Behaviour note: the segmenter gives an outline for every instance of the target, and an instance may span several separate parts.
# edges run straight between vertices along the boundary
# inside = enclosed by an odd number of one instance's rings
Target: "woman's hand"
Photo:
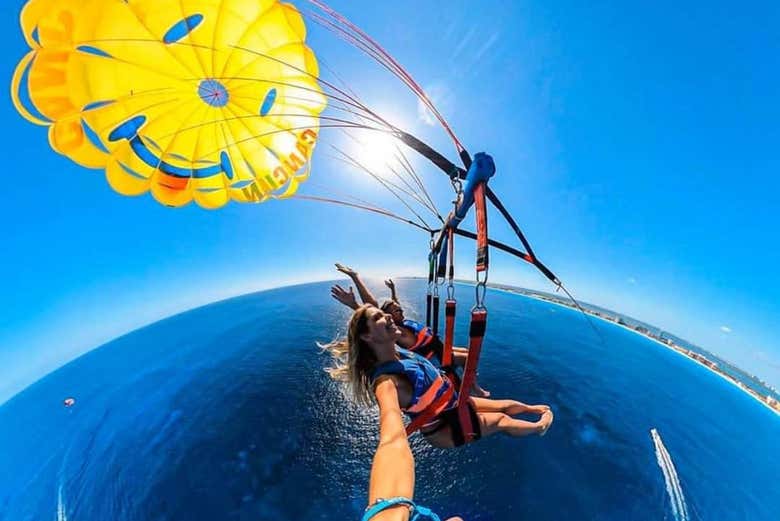
[[[343,273],[349,277],[354,278],[358,276],[358,273],[350,267],[343,265],[339,263],[335,263],[335,266],[339,272]]]
[[[331,288],[331,294],[334,299],[343,304],[353,309],[357,309],[359,306],[355,297],[352,287],[349,288],[349,291],[344,290],[340,285],[336,285]]]
[[[349,267],[336,262],[335,265],[338,271],[348,276],[355,285],[364,304],[369,304],[376,307],[379,306],[375,298],[361,279],[356,271]],[[340,301],[341,301],[339,297],[332,291],[333,297]],[[352,309],[357,309],[357,305],[355,302],[355,307]],[[350,304],[345,304],[351,307],[352,305],[350,301]],[[350,287],[350,294],[352,291]]]
[[[396,292],[395,285],[392,279],[389,279],[385,280],[385,285],[390,289],[391,293],[391,299],[396,302],[398,302],[398,298]]]

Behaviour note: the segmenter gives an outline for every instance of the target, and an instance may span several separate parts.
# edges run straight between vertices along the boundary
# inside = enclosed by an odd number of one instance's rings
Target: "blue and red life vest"
[[[409,405],[401,410],[410,417],[411,421],[407,427],[407,435],[435,421],[443,412],[456,406],[458,397],[456,385],[448,376],[440,371],[424,357],[408,350],[396,348],[401,359],[376,366],[371,378],[373,384],[380,376],[392,374],[405,376],[412,385],[412,396]]]
[[[431,328],[412,320],[406,319],[403,323],[402,327],[411,331],[416,335],[415,343],[408,349],[420,355],[429,360],[436,356],[439,363],[441,361],[443,346],[440,340],[433,332]]]

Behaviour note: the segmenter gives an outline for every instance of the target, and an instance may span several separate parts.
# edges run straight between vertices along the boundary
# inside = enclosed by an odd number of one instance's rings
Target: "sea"
[[[349,311],[329,297],[329,283],[313,283],[245,295],[169,317],[99,347],[55,371],[0,406],[0,521],[359,520],[366,503],[371,459],[378,440],[376,409],[357,407],[324,370],[330,359],[317,345],[344,334]],[[468,521],[486,520],[720,520],[777,521],[780,517],[780,416],[706,368],[636,333],[567,308],[515,294],[490,289],[487,296],[488,326],[480,367],[480,382],[496,396],[552,406],[556,420],[546,436],[518,438],[496,435],[459,449],[434,449],[416,434],[410,440],[416,460],[416,500],[444,516],[459,515]],[[407,316],[422,318],[425,284],[417,280],[399,280],[397,285]],[[466,345],[472,289],[460,285],[456,345]]]

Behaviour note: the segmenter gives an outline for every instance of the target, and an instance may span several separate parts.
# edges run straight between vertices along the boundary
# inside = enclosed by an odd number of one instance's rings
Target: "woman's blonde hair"
[[[371,383],[371,373],[377,362],[376,356],[371,348],[361,337],[367,330],[368,311],[375,306],[367,304],[355,310],[348,324],[348,330],[347,337],[322,346],[333,358],[333,365],[326,370],[334,380],[346,383],[354,400],[360,404],[369,406],[374,403],[375,399]]]

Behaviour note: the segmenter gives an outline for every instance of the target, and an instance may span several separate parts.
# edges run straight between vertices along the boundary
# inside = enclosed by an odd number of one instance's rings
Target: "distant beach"
[[[764,395],[742,383],[722,370],[718,363],[699,353],[680,345],[668,337],[663,337],[653,334],[649,328],[639,324],[632,326],[626,320],[639,323],[640,321],[626,317],[616,312],[601,308],[597,309],[588,304],[578,302],[579,307],[571,301],[552,294],[501,284],[492,283],[487,286],[493,290],[523,296],[562,307],[586,313],[588,317],[593,317],[639,335],[661,345],[670,350],[695,362],[728,382],[744,392],[780,416],[780,401],[769,394]],[[465,280],[456,280],[457,284],[473,285],[473,281]],[[768,392],[772,392],[764,382],[759,382]],[[414,280],[426,280],[420,277],[403,277]],[[724,362],[729,365],[737,372],[745,373],[740,369]],[[751,378],[746,372],[745,376]]]
[[[586,305],[581,305],[581,309],[569,301],[550,295],[510,286],[490,284],[490,288],[495,290],[527,297],[577,311],[583,311],[589,316],[620,327],[626,330],[642,336],[674,352],[691,360],[735,386],[780,416],[780,402],[769,395],[762,395],[721,370],[717,363],[700,354],[677,344],[669,339],[662,339],[654,335],[646,328],[642,326],[633,327],[626,323],[622,316],[614,312],[608,315],[604,312],[591,309]]]

